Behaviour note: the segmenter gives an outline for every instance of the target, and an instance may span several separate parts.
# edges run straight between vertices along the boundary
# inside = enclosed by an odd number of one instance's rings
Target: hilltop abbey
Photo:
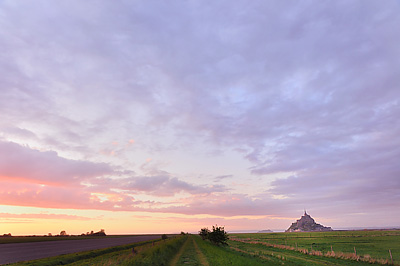
[[[320,224],[316,223],[314,219],[305,211],[303,216],[289,227],[285,232],[304,232],[325,231],[333,231],[331,227],[326,227]]]

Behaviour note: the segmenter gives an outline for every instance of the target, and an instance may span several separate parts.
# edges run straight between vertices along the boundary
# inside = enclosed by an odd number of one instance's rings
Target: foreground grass
[[[244,265],[291,265],[295,266],[308,265],[349,265],[369,265],[373,263],[390,264],[391,260],[383,254],[386,248],[391,248],[395,265],[400,265],[397,259],[400,251],[400,231],[379,231],[367,232],[352,232],[296,233],[230,234],[229,246],[217,246],[212,244],[207,240],[202,240],[198,235],[183,235],[156,242],[150,241],[104,249],[78,253],[14,264],[12,265],[31,265],[40,266],[63,265],[67,264],[72,266],[95,265],[140,265],[144,266],[149,265],[155,266],[169,265],[173,266],[192,265],[218,266],[233,265],[239,266]],[[368,254],[373,254],[377,257],[372,257]],[[369,253],[361,254],[364,250]],[[135,254],[131,251],[134,247]],[[357,254],[353,251],[355,247]]]
[[[274,258],[267,260],[251,255],[242,252],[238,252],[226,246],[216,246],[207,241],[203,241],[198,235],[184,235],[173,239],[169,239],[165,241],[160,241],[155,245],[149,244],[141,246],[142,249],[134,248],[139,252],[133,256],[131,249],[111,253],[93,258],[75,262],[70,266],[99,265],[123,265],[160,266],[164,265],[175,266],[189,265],[220,266],[231,265],[242,266],[255,265],[253,266],[270,265],[280,265],[282,261]],[[291,266],[296,264],[287,264]]]
[[[392,231],[341,231],[325,232],[303,233],[275,233],[253,234],[233,234],[230,238],[247,242],[260,243],[264,244],[264,250],[268,244],[268,247],[280,247],[280,249],[295,250],[314,255],[354,260],[362,260],[373,263],[389,264],[391,261],[389,250],[390,248],[394,264],[399,264],[400,260],[400,230],[394,230]]]
[[[142,245],[134,247],[135,253],[132,252],[132,248],[110,253],[92,258],[87,259],[78,261],[68,265],[73,266],[81,266],[94,265],[98,266],[129,265],[135,266],[136,265],[146,266],[155,265],[167,265],[172,259],[178,251],[184,242],[185,238],[181,236],[173,238],[169,238],[169,239],[151,243],[146,243]]]
[[[184,263],[176,265],[210,265],[221,266],[230,265],[243,266],[252,265],[256,266],[267,265],[280,265],[275,263],[280,261],[276,260],[267,260],[244,253],[235,251],[228,246],[217,246],[213,244],[206,240],[202,240],[199,236],[195,235],[194,236],[190,236],[195,246],[194,247],[196,250],[196,245],[205,259],[206,257],[206,262],[202,261],[200,256],[198,256],[197,261],[198,264],[189,264],[182,262]]]
[[[262,258],[267,260],[274,261],[275,265],[296,265],[300,266],[319,265],[328,265],[332,266],[345,265],[349,266],[354,265],[370,265],[370,263],[360,261],[346,260],[332,257],[316,256],[311,255],[302,253],[297,251],[278,248],[267,246],[263,244],[255,243],[246,243],[237,241],[233,241],[229,243],[233,249],[237,251],[242,252],[253,255],[253,256]]]

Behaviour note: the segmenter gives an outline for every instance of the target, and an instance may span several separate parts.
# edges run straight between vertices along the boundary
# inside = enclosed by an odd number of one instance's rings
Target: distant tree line
[[[228,235],[224,229],[224,227],[219,227],[216,225],[217,226],[213,226],[213,228],[211,232],[208,228],[203,228],[199,231],[199,235],[201,236],[203,240],[208,240],[212,243],[218,245],[228,245],[227,242],[228,238],[229,239]]]
[[[103,229],[99,230],[101,231],[95,232],[93,231],[85,233],[82,233],[81,236],[106,236],[105,230]],[[54,235],[57,236],[69,236],[64,229],[58,235]],[[0,237],[12,237],[11,233],[6,234],[0,235]],[[47,233],[49,234],[44,236],[52,237],[53,235],[50,233]]]
[[[105,230],[103,229],[99,230],[101,231],[95,232],[93,231],[85,233],[82,233],[81,236],[106,236]],[[61,231],[59,235],[57,236],[68,236],[68,235],[65,230]],[[49,236],[51,236],[51,233],[49,233]]]
[[[89,236],[106,236],[105,230],[103,229],[99,230],[101,231],[95,232],[91,231],[90,234],[88,231],[86,234],[84,233],[80,234],[83,236],[85,235]]]

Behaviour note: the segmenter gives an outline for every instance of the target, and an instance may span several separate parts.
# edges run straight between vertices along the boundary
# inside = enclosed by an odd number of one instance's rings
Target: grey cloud
[[[192,195],[204,194],[208,194],[216,192],[223,192],[227,191],[227,187],[220,185],[215,185],[211,186],[203,185],[194,185],[174,177],[171,177],[167,175],[161,176],[141,176],[124,179],[120,180],[116,180],[114,185],[117,188],[130,191],[137,192],[145,193],[164,197],[173,196],[180,192],[184,192],[188,193]]]
[[[1,132],[4,133],[8,135],[20,137],[25,138],[32,138],[34,139],[38,137],[31,131],[26,129],[25,129],[17,127],[2,127],[4,128],[0,128]]]
[[[225,179],[231,178],[234,176],[232,175],[220,175],[222,176],[217,176],[214,178],[214,182],[219,182]]]
[[[271,193],[295,197],[300,201],[318,200],[340,205],[347,195],[359,196],[358,206],[366,206],[368,194],[373,186],[377,195],[383,195],[399,188],[396,178],[399,172],[396,160],[399,154],[399,101],[400,53],[398,31],[400,25],[398,1],[345,1],[332,2],[310,1],[306,2],[260,1],[193,1],[164,3],[157,1],[119,1],[115,2],[49,1],[2,3],[1,34],[8,37],[0,40],[0,46],[5,55],[0,64],[3,74],[0,78],[0,110],[2,114],[1,128],[25,128],[53,147],[80,150],[88,157],[94,156],[97,139],[115,137],[110,128],[123,129],[119,133],[125,138],[131,135],[151,139],[140,148],[151,152],[169,149],[191,150],[193,141],[203,143],[204,149],[242,150],[243,158],[251,162],[250,172],[263,178],[272,173],[287,172],[297,176],[275,181]],[[147,177],[135,177],[127,186],[137,190],[170,195],[182,191],[197,193],[214,190],[206,187],[192,185],[184,179],[177,179],[166,173],[155,173]],[[169,143],[157,141],[168,134],[175,139]],[[381,201],[392,202],[393,196],[382,196]]]

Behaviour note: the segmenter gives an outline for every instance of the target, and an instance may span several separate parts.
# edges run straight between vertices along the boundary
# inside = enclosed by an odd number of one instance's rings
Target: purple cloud
[[[19,179],[31,182],[55,184],[67,184],[78,183],[86,179],[104,175],[114,174],[114,172],[109,165],[102,163],[94,163],[82,161],[64,159],[64,158],[58,156],[57,153],[52,151],[42,152],[10,142],[0,142],[0,172],[3,177],[10,179]]]
[[[52,3],[38,0],[34,3],[10,2],[1,3],[0,30],[0,47],[4,55],[0,60],[0,175],[41,183],[76,185],[86,202],[91,202],[91,193],[103,193],[118,199],[116,190],[120,190],[120,200],[127,210],[140,201],[138,194],[171,198],[171,202],[180,201],[173,196],[185,191],[199,202],[184,199],[185,204],[162,210],[189,214],[202,213],[232,215],[265,215],[270,213],[285,216],[308,205],[327,215],[326,206],[346,216],[360,209],[366,212],[383,214],[397,222],[400,214],[392,209],[393,219],[387,214],[400,193],[398,158],[400,154],[399,100],[400,54],[398,31],[400,24],[398,1],[362,1],[306,2],[258,1],[178,2],[126,1],[86,3],[74,1]],[[238,192],[233,183],[246,182],[252,188]],[[112,208],[117,203],[104,201],[99,197],[96,204]],[[41,152],[18,145],[25,144],[53,152]],[[160,165],[142,165],[149,158],[154,158]],[[128,143],[133,138],[134,145],[115,145],[111,143]],[[223,180],[224,186],[206,185]],[[230,200],[231,195],[238,197],[240,201]]]

